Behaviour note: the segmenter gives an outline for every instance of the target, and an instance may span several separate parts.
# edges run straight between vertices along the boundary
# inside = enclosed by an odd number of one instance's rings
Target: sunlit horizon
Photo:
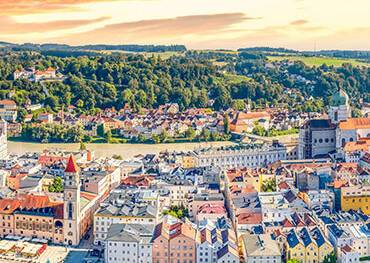
[[[29,0],[0,0],[0,41],[16,43],[54,43],[75,45],[94,44],[182,44],[191,49],[236,49],[242,47],[264,46],[281,47],[299,50],[329,49],[370,50],[370,17],[367,13],[370,8],[370,4],[367,0],[344,1],[326,0],[325,2],[316,0],[263,0],[259,1],[243,0],[228,1],[224,0],[191,0],[185,1],[169,0]]]

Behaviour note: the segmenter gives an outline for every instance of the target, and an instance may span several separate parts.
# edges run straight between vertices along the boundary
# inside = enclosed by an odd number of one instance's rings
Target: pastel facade
[[[291,259],[295,259],[302,262],[322,262],[326,256],[334,252],[334,249],[330,242],[328,241],[320,229],[318,227],[311,229],[303,228],[299,230],[292,229],[287,235],[287,239],[285,251],[287,252],[285,256],[287,260]]]
[[[170,216],[166,216],[160,224],[156,225],[153,237],[153,263],[174,262],[181,262],[196,263],[196,230],[191,223],[186,222],[182,222]]]
[[[110,263],[126,262],[139,263],[152,263],[152,234],[153,236],[154,225],[136,224],[114,224],[110,226],[105,244],[105,262]]]
[[[357,185],[353,186],[343,187],[341,189],[341,210],[343,211],[356,210],[354,211],[360,210],[365,213],[365,214],[370,215],[370,208],[369,204],[370,196],[370,186],[366,186]]]
[[[81,193],[79,179],[79,169],[76,164],[72,155],[68,161],[65,174],[63,201],[51,201],[48,196],[42,195],[33,195],[29,194],[17,196],[17,199],[4,199],[0,200],[0,225],[3,225],[2,236],[11,235],[43,239],[54,243],[74,246],[79,244],[82,237],[85,233],[92,223],[92,217],[99,199],[99,196]]]

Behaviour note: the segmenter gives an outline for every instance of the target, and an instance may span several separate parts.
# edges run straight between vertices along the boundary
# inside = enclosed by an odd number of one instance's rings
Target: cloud
[[[52,32],[60,30],[76,28],[82,26],[101,22],[110,18],[108,17],[102,17],[94,19],[78,20],[61,20],[39,23],[41,22],[24,23],[20,23],[9,17],[3,16],[0,19],[1,28],[0,26],[0,34],[5,34],[12,35],[28,33],[42,33],[52,31]]]
[[[158,43],[165,42],[169,43],[172,40],[182,40],[188,38],[192,38],[196,36],[202,37],[206,35],[217,34],[227,31],[233,25],[249,20],[258,18],[248,17],[243,13],[228,13],[224,14],[196,15],[163,19],[145,20],[106,25],[104,27],[80,34],[71,35],[61,40],[68,43],[95,43],[99,42],[110,43],[123,43],[136,42],[134,43],[147,42]]]
[[[0,15],[7,15],[7,16],[39,13],[61,11],[71,11],[80,10],[78,5],[82,4],[102,2],[112,2],[117,0],[0,0]]]
[[[302,19],[300,20],[296,20],[291,22],[290,25],[295,26],[299,26],[307,24],[309,22],[306,20]]]

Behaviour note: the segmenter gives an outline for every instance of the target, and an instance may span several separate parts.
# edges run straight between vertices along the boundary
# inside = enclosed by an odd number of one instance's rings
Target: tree
[[[105,133],[104,125],[103,124],[99,124],[101,125],[98,125],[97,130],[97,135],[101,137],[104,137]]]
[[[193,141],[196,135],[195,130],[191,127],[189,127],[187,131],[185,133],[186,138],[190,139],[189,140],[189,141]]]
[[[19,108],[21,109],[18,109],[18,117],[17,117],[19,122],[24,122],[25,118],[27,114],[27,110],[23,108]]]
[[[207,129],[203,129],[202,134],[202,138],[203,136],[204,141],[206,141],[206,142],[210,140],[211,136],[211,132]]]
[[[111,157],[114,159],[119,160],[123,160],[123,157],[120,155],[115,154]]]
[[[76,103],[76,106],[79,108],[83,108],[84,107],[84,103],[83,100],[79,99]]]
[[[164,215],[170,215],[179,219],[189,218],[189,213],[188,209],[183,206],[171,206],[170,209],[163,212]]]
[[[260,136],[264,136],[266,133],[265,129],[261,126],[259,125],[255,125],[255,126],[252,131],[253,134]]]
[[[224,126],[224,132],[225,134],[229,134],[230,132],[230,127],[229,118],[227,114],[226,115],[225,113],[223,122]]]
[[[152,137],[152,141],[156,144],[159,144],[161,142],[160,138],[161,137],[156,134],[154,132],[151,137]]]
[[[336,263],[337,261],[335,254],[332,252],[332,253],[326,256],[325,257],[323,261],[323,263]]]
[[[261,189],[262,192],[275,192],[276,190],[276,181],[273,179],[268,179],[264,181],[263,181]]]
[[[80,151],[84,151],[88,149],[87,148],[84,142],[80,142]]]
[[[112,133],[110,129],[105,133],[105,138],[107,143],[111,143],[112,141]]]
[[[45,106],[50,106],[51,109],[56,110],[56,109],[59,105],[57,97],[53,96],[50,96],[46,98],[45,101]]]
[[[59,193],[63,192],[64,188],[63,186],[63,182],[61,177],[58,176],[54,178],[52,183],[53,184],[49,185],[48,190],[50,192]]]
[[[166,142],[168,138],[168,134],[166,130],[163,130],[161,134],[159,136],[161,142]]]
[[[232,103],[231,107],[235,110],[241,111],[245,109],[245,104],[244,100],[240,99],[235,99],[237,100],[233,100]]]

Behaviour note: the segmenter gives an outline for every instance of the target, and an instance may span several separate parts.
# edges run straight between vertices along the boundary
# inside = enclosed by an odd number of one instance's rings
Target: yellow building
[[[333,247],[323,234],[320,229],[317,227],[313,229],[303,228],[298,231],[296,230],[291,230],[287,235],[286,250],[286,260],[295,259],[301,262],[305,262],[318,263],[323,261],[325,257],[333,252]]]
[[[356,211],[360,209],[367,215],[370,215],[369,203],[370,199],[370,186],[366,186],[356,185],[357,186],[342,187],[341,190],[341,208],[343,211],[356,210]]]
[[[182,158],[182,165],[181,163],[182,168],[183,168],[187,169],[196,167],[196,158],[192,155],[183,155]]]

